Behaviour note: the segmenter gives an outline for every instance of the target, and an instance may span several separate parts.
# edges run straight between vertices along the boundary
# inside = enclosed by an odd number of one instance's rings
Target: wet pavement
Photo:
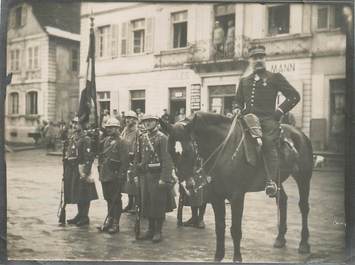
[[[194,228],[177,228],[176,223],[176,210],[168,214],[163,230],[164,241],[158,244],[135,240],[133,231],[135,215],[123,214],[121,220],[120,233],[113,235],[98,233],[95,227],[103,223],[106,208],[101,192],[101,184],[97,182],[100,199],[93,202],[90,211],[90,227],[80,228],[68,225],[64,227],[58,226],[57,212],[60,196],[60,187],[62,175],[61,158],[56,156],[46,156],[42,150],[34,150],[6,154],[7,165],[8,231],[8,259],[51,260],[111,260],[178,261],[212,261],[215,248],[214,217],[211,205],[207,206],[205,219],[206,229],[202,230]],[[330,262],[339,263],[344,260],[345,243],[344,210],[344,178],[342,170],[331,170],[329,171],[315,171],[311,182],[309,227],[310,233],[311,254],[304,255],[298,254],[301,226],[301,218],[298,206],[298,191],[295,183],[291,178],[285,182],[285,189],[288,195],[288,219],[287,246],[282,249],[272,248],[277,226],[277,209],[273,200],[267,198],[263,192],[246,194],[243,224],[242,254],[244,262]],[[227,211],[226,246],[226,255],[224,261],[231,261],[233,256],[233,247],[229,230],[231,222],[229,205]],[[67,208],[67,218],[74,216],[77,208],[70,204]],[[190,211],[186,206],[184,210],[184,220],[190,217]],[[126,196],[124,195],[124,205],[126,205]]]

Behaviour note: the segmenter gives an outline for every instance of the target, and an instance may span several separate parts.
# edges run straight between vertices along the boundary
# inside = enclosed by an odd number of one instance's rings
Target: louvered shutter
[[[148,53],[152,52],[154,47],[154,18],[148,18],[146,19],[145,36],[145,51]]]
[[[111,56],[113,57],[117,57],[118,55],[118,50],[119,30],[119,25],[111,25]]]
[[[127,22],[123,22],[125,23],[122,23],[121,32],[121,55],[123,56],[127,55],[128,51],[127,47],[128,41],[127,42],[128,34],[128,26]]]

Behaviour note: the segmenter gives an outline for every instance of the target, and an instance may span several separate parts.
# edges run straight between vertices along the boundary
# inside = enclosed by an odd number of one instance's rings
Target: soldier
[[[163,133],[158,130],[158,117],[150,115],[146,115],[142,117],[142,121],[147,131],[140,137],[140,159],[138,167],[143,175],[142,180],[142,192],[143,196],[142,205],[142,215],[148,219],[149,227],[145,234],[139,239],[146,240],[151,240],[155,243],[162,241],[162,229],[163,221],[165,218],[165,212],[170,210],[176,207],[175,203],[172,199],[171,186],[175,181],[172,175],[172,161],[167,149],[168,138]]]
[[[291,110],[300,100],[300,96],[294,87],[290,85],[288,81],[279,73],[272,73],[266,70],[265,61],[265,47],[260,45],[249,48],[250,63],[254,70],[252,74],[240,80],[239,86],[236,95],[236,104],[233,112],[237,114],[241,112],[244,114],[253,113],[259,118],[263,135],[262,138],[262,151],[266,174],[266,185],[265,192],[271,197],[276,195],[277,188],[275,183],[272,179],[277,177],[279,164],[278,151],[278,144],[280,137],[280,120],[283,114]],[[278,92],[281,92],[286,99],[275,111],[275,104]]]
[[[75,217],[67,221],[68,224],[74,224],[78,226],[89,225],[89,219],[88,215],[91,201],[98,199],[97,193],[94,181],[91,175],[91,169],[94,158],[94,155],[92,151],[92,143],[91,138],[87,135],[83,129],[84,126],[78,124],[78,117],[76,117],[72,120],[73,132],[66,141],[64,147],[64,157],[63,161],[64,165],[64,200],[65,204],[77,204],[78,212]]]
[[[139,136],[138,124],[138,119],[137,114],[133,111],[128,111],[125,117],[125,123],[126,125],[124,129],[121,134],[121,138],[126,140],[128,143],[129,155],[130,169],[127,174],[127,181],[125,185],[124,191],[128,194],[128,205],[124,208],[123,212],[129,212],[131,213],[135,211],[134,207],[135,203],[135,195],[137,194],[137,190],[136,185],[134,181],[134,176],[135,172],[134,168],[134,159],[136,155]]]
[[[126,178],[126,174],[128,166],[128,146],[126,142],[120,138],[119,133],[120,124],[118,120],[112,117],[113,118],[108,119],[105,125],[106,136],[100,141],[99,168],[99,178],[102,184],[103,196],[107,203],[107,217],[103,225],[98,230],[112,234],[119,232],[119,223],[122,210],[122,205],[121,192]]]

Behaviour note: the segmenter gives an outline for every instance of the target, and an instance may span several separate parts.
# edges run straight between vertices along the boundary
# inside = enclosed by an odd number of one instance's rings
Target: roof
[[[77,34],[66,31],[56,28],[48,26],[46,26],[45,29],[48,34],[52,36],[58,37],[75,41],[79,41],[80,43],[80,34]]]
[[[37,0],[11,0],[10,3],[10,7],[16,5],[20,3],[26,3],[32,6],[33,15],[34,15],[44,30],[47,27],[57,28],[57,29],[73,33],[80,34],[80,2],[69,2],[59,1]]]

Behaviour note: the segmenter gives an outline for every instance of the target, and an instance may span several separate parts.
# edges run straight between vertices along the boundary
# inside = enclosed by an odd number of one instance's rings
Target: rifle
[[[58,217],[58,222],[59,222],[61,226],[65,226],[66,222],[66,204],[64,198],[64,179],[65,169],[65,152],[67,143],[68,142],[64,141],[63,146],[62,156],[63,168],[63,175],[61,185],[61,190],[60,203],[57,215]]]
[[[137,187],[137,192],[135,200],[135,214],[136,216],[134,229],[135,233],[135,237],[138,241],[138,239],[140,235],[140,226],[141,222],[142,208],[141,190],[141,185],[140,176],[136,176],[138,179],[138,183],[136,183]]]

